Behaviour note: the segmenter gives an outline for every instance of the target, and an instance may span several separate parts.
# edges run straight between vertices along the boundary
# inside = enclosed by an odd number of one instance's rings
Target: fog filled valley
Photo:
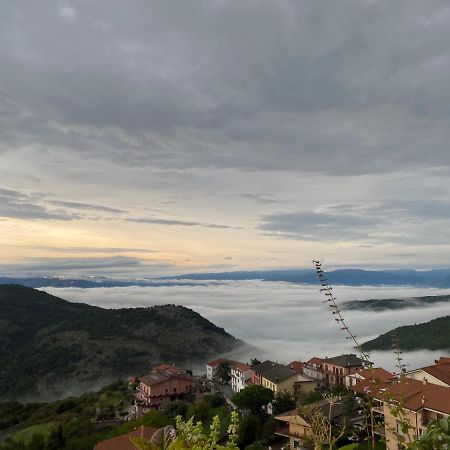
[[[234,336],[257,348],[237,355],[242,359],[255,357],[271,359],[286,363],[295,359],[306,360],[313,356],[329,357],[342,353],[355,352],[336,324],[327,306],[323,304],[318,286],[253,280],[239,281],[206,281],[199,283],[197,279],[194,285],[149,287],[121,287],[84,289],[74,288],[42,288],[47,292],[70,301],[85,303],[106,308],[139,307],[168,304],[183,305],[196,311]],[[344,318],[361,343],[399,326],[423,322],[450,314],[450,302],[443,301],[426,305],[377,311],[362,309],[344,309]],[[336,286],[334,292],[340,305],[353,300],[384,299],[409,299],[418,297],[450,294],[449,289],[420,288],[405,286],[364,286],[360,287]],[[404,353],[406,368],[414,368],[433,363],[436,358],[445,353],[445,349],[436,351],[422,350]],[[371,358],[375,364],[395,371],[395,359],[392,351],[372,351]]]

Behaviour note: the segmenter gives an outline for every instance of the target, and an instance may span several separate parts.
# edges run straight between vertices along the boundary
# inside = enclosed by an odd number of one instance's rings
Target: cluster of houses
[[[234,392],[238,392],[251,384],[257,384],[272,390],[275,394],[281,392],[289,392],[297,398],[302,394],[306,394],[316,390],[323,391],[339,387],[344,388],[355,395],[355,408],[349,419],[347,410],[339,399],[323,399],[315,405],[335,425],[340,427],[349,420],[355,425],[361,424],[366,420],[361,414],[362,410],[361,403],[366,402],[370,405],[375,426],[375,434],[386,439],[387,450],[397,450],[402,447],[402,443],[416,439],[425,432],[429,423],[433,420],[450,417],[450,358],[442,357],[433,365],[403,373],[399,377],[382,368],[374,368],[372,364],[350,353],[329,358],[321,358],[315,357],[306,362],[294,361],[286,365],[271,361],[266,361],[251,366],[237,361],[222,359],[217,359],[206,364],[207,379],[212,380],[217,378],[220,364],[226,364],[230,367],[231,385]],[[302,441],[309,435],[311,428],[307,417],[302,417],[296,408],[275,417],[281,425],[276,434],[285,438],[285,445],[291,448],[302,448]],[[393,407],[397,405],[402,407],[404,412],[400,420]],[[405,433],[403,425],[406,420],[409,430]]]
[[[329,358],[312,358],[305,362],[293,361],[287,365],[268,360],[263,362],[255,361],[253,365],[222,358],[206,363],[206,377],[193,376],[192,372],[166,364],[160,364],[152,368],[147,374],[128,379],[135,392],[136,417],[140,416],[150,409],[158,409],[168,402],[203,393],[215,382],[220,380],[220,365],[226,365],[232,392],[238,392],[250,385],[261,385],[276,393],[289,392],[297,399],[316,391],[324,392],[340,387],[353,394],[354,405],[350,412],[340,397],[326,396],[315,404],[316,410],[330,420],[332,425],[340,428],[350,423],[357,429],[359,424],[363,428],[366,419],[363,414],[363,403],[371,407],[374,435],[385,438],[387,450],[397,450],[404,447],[402,443],[416,439],[424,433],[431,421],[450,417],[450,357],[441,357],[433,365],[409,371],[396,376],[383,368],[374,368],[371,363],[349,353]],[[283,442],[283,447],[301,449],[303,441],[312,433],[308,416],[295,409],[275,416],[279,425],[276,433]],[[118,448],[123,449],[134,448],[129,437],[136,436],[149,438],[157,433],[155,429],[140,427],[127,435],[116,437],[97,444],[95,450]],[[397,405],[403,408],[402,421],[392,408]],[[406,432],[402,425],[403,419],[408,422],[409,428]],[[269,414],[271,406],[267,405]]]

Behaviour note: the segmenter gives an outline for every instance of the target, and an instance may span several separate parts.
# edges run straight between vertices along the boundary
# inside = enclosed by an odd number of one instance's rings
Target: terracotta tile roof
[[[243,372],[245,372],[251,369],[251,367],[247,364],[235,361],[230,363],[230,367],[233,369],[237,369]]]
[[[450,388],[407,378],[397,382],[391,382],[376,384],[368,380],[364,380],[352,387],[353,391],[363,394],[382,400],[392,399],[401,402],[404,407],[412,411],[418,411],[424,408],[431,409],[438,412],[446,414],[450,414]]]
[[[153,372],[149,374],[139,378],[142,383],[148,386],[153,386],[168,380],[171,379],[175,379],[194,380],[187,375],[183,373],[179,374],[166,372],[160,371],[162,372]]]
[[[177,367],[173,365],[170,365],[162,363],[155,366],[150,370],[153,372],[166,372],[174,374],[184,374],[185,372],[184,370]]]
[[[378,383],[391,381],[395,378],[392,373],[382,368],[375,368],[371,369],[363,369],[356,374],[360,376],[365,380],[373,380]]]
[[[136,447],[132,443],[130,439],[132,437],[141,437],[149,440],[157,430],[157,429],[145,426],[141,426],[134,431],[124,435],[115,437],[98,443],[94,448],[94,450],[136,450]]]
[[[211,367],[215,367],[219,365],[221,363],[226,362],[230,363],[231,361],[231,360],[223,358],[219,358],[219,359],[214,360],[207,363],[206,365]]]
[[[302,373],[303,371],[304,363],[303,363],[299,361],[292,361],[291,363],[286,366],[293,370],[294,370],[299,373]]]
[[[450,386],[450,358],[443,358],[441,357],[438,364],[422,368],[422,370],[441,381]]]
[[[308,364],[312,364],[321,365],[324,361],[323,359],[316,357],[314,357],[312,358],[305,363]]]

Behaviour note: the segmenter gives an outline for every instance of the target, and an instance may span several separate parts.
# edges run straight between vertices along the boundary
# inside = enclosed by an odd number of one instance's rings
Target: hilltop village
[[[392,373],[352,354],[344,354],[327,358],[314,357],[307,361],[293,361],[287,364],[267,360],[262,362],[255,359],[248,363],[222,358],[207,362],[204,374],[198,375],[170,364],[159,364],[144,374],[131,377],[128,382],[133,398],[127,420],[144,417],[152,410],[166,410],[182,403],[197,404],[212,396],[223,401],[229,410],[238,410],[245,419],[253,415],[264,418],[264,424],[271,423],[270,433],[257,433],[254,429],[250,434],[258,439],[241,447],[251,450],[263,449],[312,448],[318,417],[322,417],[324,425],[335,438],[343,442],[362,441],[367,437],[377,449],[397,450],[407,443],[423,435],[432,421],[450,417],[450,357],[442,357],[432,365],[397,374]],[[140,436],[149,439],[157,430],[144,426],[124,436],[120,436],[98,443],[94,450],[123,449],[135,449],[129,437]],[[400,418],[393,405],[401,405],[403,413]],[[410,424],[405,431],[404,422]],[[368,424],[369,414],[372,423]]]

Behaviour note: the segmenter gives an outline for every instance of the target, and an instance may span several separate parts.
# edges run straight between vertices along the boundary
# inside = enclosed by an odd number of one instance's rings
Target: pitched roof
[[[450,414],[450,388],[434,384],[406,378],[399,381],[376,384],[364,380],[352,387],[354,391],[374,397],[386,401],[390,398],[400,402],[406,408],[412,411],[418,411],[425,408],[446,414]]]
[[[298,376],[297,372],[287,367],[280,365],[276,365],[261,373],[262,377],[270,381],[270,382],[278,384],[294,376]]]
[[[325,359],[324,362],[327,363],[342,367],[352,367],[367,366],[368,362],[358,357],[354,354],[345,354],[334,357]]]
[[[437,364],[430,366],[422,368],[422,370],[441,381],[450,386],[450,358],[445,358],[441,357]]]
[[[367,380],[374,381],[375,383],[379,383],[386,382],[394,380],[394,375],[390,372],[382,368],[376,368],[370,369],[363,369],[355,374],[352,374],[362,377],[362,379]]]
[[[306,364],[313,364],[320,365],[322,364],[324,360],[320,358],[316,357],[312,357],[311,359],[306,362]]]
[[[153,386],[168,380],[171,379],[176,379],[193,380],[192,378],[182,373],[180,374],[176,373],[172,373],[164,371],[156,371],[158,372],[153,372],[144,376],[139,378],[142,383],[148,386]]]
[[[233,369],[235,369],[245,372],[251,369],[251,367],[247,364],[235,361],[230,363],[230,367]]]
[[[136,450],[136,447],[132,443],[130,439],[132,437],[141,437],[149,440],[157,430],[157,429],[145,426],[142,425],[135,430],[127,434],[109,439],[98,443],[94,448],[94,450]]]
[[[184,374],[185,372],[184,370],[177,367],[173,365],[169,365],[164,363],[154,366],[151,370],[151,372],[167,372],[173,374]]]
[[[267,360],[263,362],[252,367],[252,370],[256,373],[261,375],[266,371],[274,367],[274,366],[278,364],[269,360]]]
[[[328,400],[324,399],[320,401],[313,404],[318,407],[322,415],[328,418],[329,416],[333,420],[343,415],[343,411],[344,409],[342,403],[330,403]],[[291,410],[274,417],[275,419],[283,421],[290,423],[300,424],[306,426],[310,426],[307,418],[302,416],[297,410]]]
[[[220,358],[219,358],[217,359],[209,362],[205,365],[212,367],[216,367],[220,364],[223,363],[227,363],[231,366],[230,367],[236,366],[234,367],[238,367],[241,365],[247,365],[238,361],[235,361],[230,359]]]
[[[291,363],[286,366],[293,370],[294,370],[299,373],[302,373],[303,371],[304,363],[303,363],[299,361],[292,361]]]

